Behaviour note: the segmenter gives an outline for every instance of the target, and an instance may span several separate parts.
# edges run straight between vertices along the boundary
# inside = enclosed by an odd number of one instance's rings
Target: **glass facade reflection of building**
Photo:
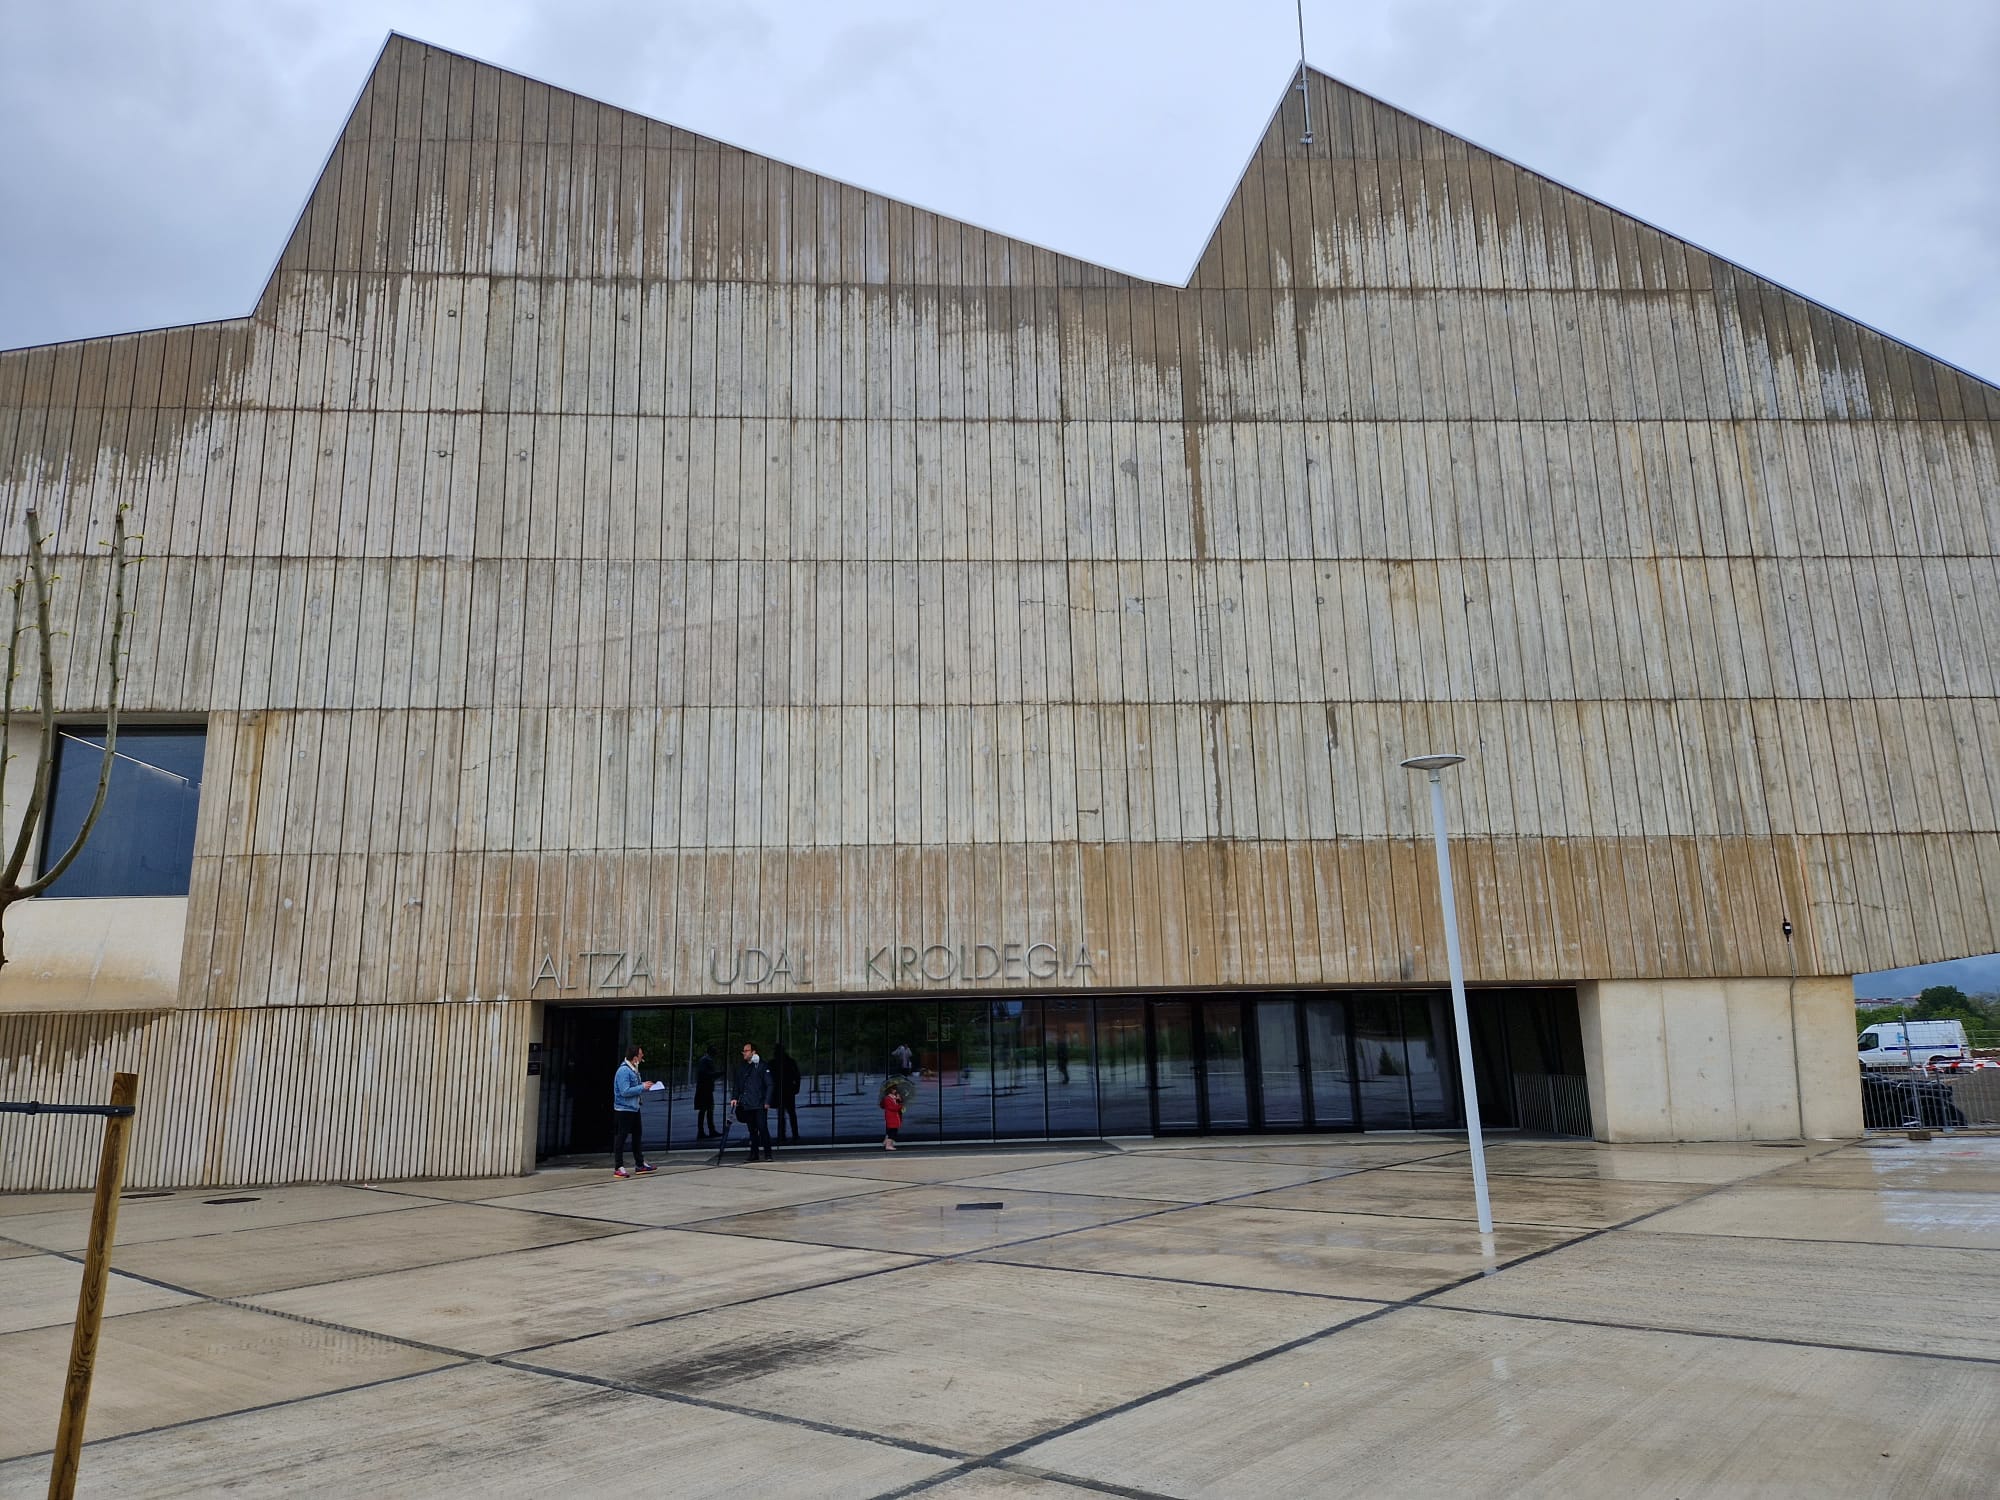
[[[571,1009],[553,1015],[539,1147],[543,1156],[596,1149],[609,1126],[601,1061],[628,1039],[646,1048],[644,1075],[666,1086],[645,1099],[647,1139],[662,1147],[695,1144],[695,1081],[705,1052],[721,1069],[715,1098],[720,1119],[744,1042],[752,1043],[793,1095],[785,1135],[807,1146],[870,1142],[882,1137],[881,1090],[891,1076],[906,1078],[913,1092],[901,1130],[905,1142],[1038,1140],[1213,1132],[1443,1129],[1462,1124],[1448,994],[1441,990],[1389,992],[1216,994],[1192,996],[1059,995]],[[1489,1124],[1587,1134],[1574,997],[1566,990],[1476,992],[1472,1012],[1482,1110]]]

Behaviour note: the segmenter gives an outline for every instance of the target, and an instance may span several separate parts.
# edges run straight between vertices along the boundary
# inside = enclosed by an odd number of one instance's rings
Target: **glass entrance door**
[[[1151,1006],[1154,1120],[1155,1133],[1197,1132],[1204,1128],[1196,1034],[1197,1004],[1183,1001],[1162,1001]]]
[[[1201,1003],[1201,1066],[1206,1114],[1205,1129],[1221,1131],[1245,1130],[1251,1127],[1250,1090],[1246,1068],[1242,1003],[1234,1001],[1207,1000]]]
[[[1307,1125],[1306,1099],[1302,1081],[1298,1004],[1289,998],[1254,1002],[1260,1121],[1266,1129],[1298,1129]]]
[[[1157,1133],[1246,1130],[1252,1127],[1252,1081],[1247,1064],[1243,1005],[1240,1001],[1212,999],[1156,1001],[1150,1007],[1154,1127]]]
[[[1347,1003],[1331,998],[1307,998],[1300,1005],[1305,1051],[1305,1074],[1308,1082],[1307,1101],[1313,1126],[1323,1129],[1353,1129],[1357,1127],[1353,1071],[1350,1059]]]
[[[1347,1001],[1329,997],[1280,996],[1242,1000],[1213,997],[1154,1001],[1149,1005],[1154,1129],[1161,1134],[1263,1130],[1354,1129],[1358,1125]]]

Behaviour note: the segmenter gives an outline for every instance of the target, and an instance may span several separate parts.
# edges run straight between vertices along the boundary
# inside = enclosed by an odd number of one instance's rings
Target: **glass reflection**
[[[1268,1127],[1300,1127],[1306,1122],[1298,1040],[1298,1008],[1291,996],[1276,1000],[1254,1002],[1258,1075],[1262,1122]]]
[[[774,1078],[784,1109],[774,1109],[772,1123],[774,1138],[794,1144],[821,1144],[834,1140],[835,1095],[834,1048],[837,1008],[829,1004],[788,1004],[781,1007],[781,1055],[773,1059]]]
[[[640,1074],[643,1081],[668,1083],[674,1076],[679,1065],[673,1011],[651,1010],[631,1013],[627,1034],[629,1043],[645,1048]],[[673,1146],[673,1128],[678,1122],[686,1133],[692,1133],[691,1121],[677,1121],[670,1088],[641,1094],[642,1145],[647,1152],[664,1152]]]
[[[1362,1124],[1366,1129],[1409,1129],[1412,1123],[1401,1024],[1401,1008],[1398,997],[1371,994],[1353,997],[1350,1006]]]
[[[938,1008],[937,1039],[933,1067],[943,1135],[945,1139],[990,1139],[994,1135],[989,1001],[943,1001]]]
[[[1445,1051],[1452,1035],[1448,1000],[1433,995],[1407,994],[1402,997],[1402,1015],[1406,1045],[1406,1070],[1409,1082],[1413,1124],[1419,1129],[1447,1127],[1456,1121]]]
[[[1037,998],[991,1001],[993,1129],[998,1138],[1043,1138],[1050,1132],[1047,1090],[1042,1058],[1043,1030],[1043,1002]]]
[[[882,1140],[884,1126],[880,1103],[882,1085],[892,1074],[908,1081],[913,1095],[905,1110],[901,1138],[906,1141],[938,1140],[940,1133],[940,1106],[938,1008],[934,1002],[881,1002],[845,1007],[841,1013],[836,1036],[840,1072],[834,1126],[837,1140],[849,1141]]]
[[[1062,1138],[1192,1131],[1452,1128],[1460,1121],[1455,1045],[1446,991],[1412,991],[1162,997],[1032,996],[605,1008],[551,1006],[539,1117],[539,1148],[551,1152],[608,1149],[610,1076],[627,1040],[646,1048],[643,1076],[666,1086],[641,1101],[648,1151],[703,1146],[698,1111],[706,1058],[715,1124],[722,1128],[742,1041],[755,1042],[792,1107],[772,1114],[773,1139],[801,1145],[880,1142],[883,1081],[903,1076],[914,1092],[903,1126],[907,1141]],[[1499,1095],[1492,1117],[1534,1128],[1582,1128],[1552,1113],[1559,1089],[1585,1089],[1574,991],[1521,990],[1476,996],[1474,1034],[1482,1095]]]
[[[1340,1000],[1313,998],[1305,1000],[1302,1006],[1305,1029],[1313,1122],[1319,1126],[1352,1126],[1355,1122],[1353,1079],[1349,1062],[1346,1003]]]
[[[1183,1001],[1159,1001],[1153,1007],[1154,1094],[1159,1131],[1197,1131],[1200,1127],[1199,1074],[1194,1032],[1196,1005]]]
[[[1204,1087],[1206,1110],[1204,1128],[1227,1130],[1248,1128],[1250,1121],[1248,1087],[1245,1064],[1242,1007],[1239,1002],[1210,1000],[1202,1003],[1202,1050],[1200,1071]]]
[[[1077,1001],[1076,1021],[1059,1020],[1058,1002],[1050,1001],[1050,1027],[1056,1049],[1050,1086],[1051,1128],[1063,1121],[1062,1132],[1109,1136],[1150,1134],[1154,1128],[1148,1085],[1145,1002],[1135,999],[1100,999],[1095,1002],[1095,1034],[1096,1120],[1086,1121],[1090,1083],[1089,1058],[1078,1055],[1073,1039],[1067,1069],[1063,1068],[1060,1047],[1085,1024],[1089,1002]]]

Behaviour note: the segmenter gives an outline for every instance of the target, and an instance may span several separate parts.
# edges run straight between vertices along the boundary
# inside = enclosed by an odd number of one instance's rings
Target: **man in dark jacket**
[[[742,1061],[736,1071],[729,1106],[748,1129],[750,1141],[749,1161],[770,1160],[774,1159],[766,1112],[773,1101],[775,1090],[771,1070],[760,1058],[751,1042],[746,1041],[742,1048]]]

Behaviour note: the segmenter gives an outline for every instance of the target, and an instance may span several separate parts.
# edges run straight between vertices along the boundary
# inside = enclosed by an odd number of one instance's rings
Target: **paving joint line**
[[[652,1227],[680,1229],[725,1238],[751,1238],[763,1242],[860,1253],[902,1256],[904,1264],[876,1267],[826,1281],[779,1289],[730,1302],[672,1313],[657,1318],[619,1324],[617,1329],[559,1339],[509,1352],[513,1354],[531,1353],[615,1331],[645,1327],[655,1327],[712,1312],[718,1312],[807,1291],[814,1291],[908,1270],[956,1262],[982,1264],[972,1257],[1042,1242],[1072,1234],[1137,1222],[1190,1209],[1208,1207],[1213,1203],[1171,1203],[1153,1211],[959,1251],[936,1253],[879,1250],[868,1247],[830,1245],[815,1241],[785,1240],[714,1227],[733,1215],[681,1225]],[[1240,1196],[1252,1196],[1258,1189]],[[876,1196],[864,1193],[853,1197]]]
[[[1103,1277],[1109,1279],[1138,1281],[1157,1284],[1248,1292],[1257,1294],[1370,1305],[1390,1305],[1401,1299],[1315,1291],[1293,1288],[1263,1287],[1223,1281],[1207,1281],[1145,1273],[1108,1270],[1092,1267],[1049,1265],[1036,1262],[999,1260],[990,1263],[1070,1275]]]
[[[1320,1341],[1330,1340],[1404,1310],[1423,1306],[1432,1300],[1511,1269],[1621,1230],[1682,1204],[1678,1203],[1651,1210],[1618,1224],[1587,1231],[1576,1238],[1523,1255],[1504,1265],[1480,1270],[1430,1290],[1382,1306],[1356,1318],[1252,1354],[1085,1417],[989,1455],[985,1466],[995,1466],[1041,1443],[1052,1441],[1129,1412]],[[1732,1184],[1716,1184],[1688,1196],[1681,1203],[1698,1201],[1721,1191]],[[1789,1164],[1773,1163],[1773,1172]]]
[[[588,1220],[566,1215],[546,1214],[540,1216],[608,1228],[612,1232],[594,1235],[582,1234],[570,1239],[452,1256],[442,1260],[334,1276],[321,1280],[234,1294],[211,1293],[112,1264],[111,1274],[209,1302],[228,1303],[242,1299],[339,1286],[379,1276],[434,1269],[441,1266],[467,1264],[508,1255],[618,1238],[662,1226],[632,1225],[622,1221]],[[84,1252],[44,1249],[41,1253],[81,1265],[84,1260]],[[301,1225],[269,1226],[280,1229],[335,1222],[331,1221],[301,1221]],[[141,1245],[170,1245],[180,1240],[143,1241]],[[195,1239],[214,1237],[202,1235],[185,1237]],[[159,1308],[145,1311],[166,1311],[171,1309]],[[352,1216],[370,1218],[380,1215]],[[258,1307],[259,1311],[277,1311]]]
[[[1007,1461],[993,1462],[976,1458],[942,1474],[918,1480],[876,1496],[873,1500],[901,1500],[905,1497],[920,1495],[963,1477],[990,1470],[1063,1484],[1089,1492],[1120,1497],[1124,1500],[1174,1500],[1161,1492],[1140,1489],[1095,1479],[1072,1475],[1059,1470],[1046,1470]]]
[[[1571,1326],[1591,1327],[1758,1344],[2000,1367],[2000,1357],[1893,1348],[1882,1346],[1830,1342],[1768,1334],[1759,1334],[1587,1318],[1493,1308],[1470,1307],[1441,1303],[1422,1310]]]
[[[753,1408],[738,1408],[730,1405],[682,1395],[652,1391],[637,1387],[628,1387],[622,1383],[529,1365],[513,1356],[601,1335],[583,1335],[537,1346],[532,1346],[500,1355],[478,1355],[399,1336],[362,1329],[252,1304],[235,1298],[219,1298],[151,1278],[134,1276],[155,1286],[187,1295],[201,1301],[235,1307],[244,1310],[283,1318],[332,1331],[352,1334],[360,1337],[377,1339],[446,1358],[451,1362],[432,1370],[415,1372],[407,1374],[311,1394],[256,1406],[196,1418],[99,1440],[106,1443],[119,1441],[153,1432],[218,1420],[224,1417],[247,1414],[295,1404],[306,1401],[414,1378],[420,1375],[436,1373],[442,1369],[460,1368],[472,1363],[494,1364],[533,1372],[553,1378],[574,1380],[601,1385],[659,1399],[675,1400],[686,1404],[711,1407],[718,1410],[738,1413],[749,1417],[780,1421],[875,1442],[903,1450],[924,1452],[931,1456],[960,1459],[961,1465],[959,1472],[970,1472],[984,1468],[997,1468],[1026,1473],[1035,1472],[1026,1466],[1017,1466],[1010,1462],[1013,1456],[1037,1444],[1050,1441],[1119,1415],[1155,1400],[1162,1399],[1199,1386],[1244,1368],[1278,1356],[1309,1344],[1330,1338],[1407,1308],[1422,1307],[1445,1295],[1511,1268],[1604,1236],[1631,1228],[1648,1219],[1728,1190],[1743,1183],[1783,1170],[1797,1163],[1774,1163],[1768,1172],[1760,1173],[1728,1183],[1706,1185],[1703,1190],[1691,1193],[1680,1201],[1649,1210],[1617,1224],[1584,1230],[1573,1238],[1523,1255],[1505,1263],[1480,1270],[1440,1286],[1404,1299],[1379,1304],[1371,1311],[1356,1318],[1247,1356],[1131,1399],[1100,1412],[1087,1416],[975,1459],[948,1449],[933,1448],[929,1445],[915,1445],[905,1441],[863,1431],[837,1428],[829,1424],[819,1424],[803,1419],[759,1411]],[[1188,1209],[1215,1206],[1253,1197],[1270,1189],[1257,1189],[1223,1198],[1190,1203],[1173,1203],[1149,1213],[1137,1214],[1095,1225],[1080,1226],[968,1251],[954,1252],[937,1256],[919,1256],[910,1258],[906,1265],[874,1268],[854,1275],[758,1295],[731,1303],[718,1304],[713,1307],[689,1310],[640,1324],[622,1324],[619,1329],[646,1326],[654,1326],[711,1311],[720,1311],[795,1292],[815,1290],[865,1279],[899,1270],[909,1269],[915,1264],[933,1264],[966,1259],[999,1250],[1037,1243],[1070,1235],[1158,1217]],[[1630,1325],[1607,1322],[1601,1323],[1580,1319],[1566,1319],[1553,1315],[1519,1314],[1496,1310],[1453,1307],[1439,1303],[1427,1310],[1494,1316],[1522,1320],[1618,1328],[1630,1331],[1643,1331],[1667,1333],[1685,1337],[1712,1338],[1750,1342],[1779,1344],[1796,1347],[1818,1348],[1844,1352],[1871,1353],[1911,1358],[1942,1360],[1952,1362],[1979,1364],[1994,1364],[2000,1361],[1979,1356],[1940,1354],[1862,1346],[1833,1345],[1803,1340],[1790,1340],[1772,1336],[1745,1335],[1670,1328],[1654,1328],[1641,1325]],[[1333,1181],[1367,1172],[1385,1170],[1408,1163],[1385,1163],[1374,1166],[1339,1170],[1311,1178],[1295,1186],[1303,1186],[1322,1181]],[[0,1236],[11,1243],[20,1244],[28,1249],[74,1262],[79,1258],[75,1253],[48,1249],[6,1236]],[[914,1487],[907,1486],[895,1494],[912,1493],[934,1486],[953,1475],[948,1474],[921,1481]],[[1143,1491],[1127,1491],[1092,1481],[1079,1481],[1087,1487],[1114,1494],[1128,1493],[1143,1496],[1152,1493]],[[1076,1268],[1038,1267],[1084,1275],[1097,1274],[1121,1276],[1126,1273],[1101,1273]],[[791,1244],[808,1244],[816,1248],[847,1249],[864,1247],[837,1247],[821,1245],[810,1241],[784,1241]],[[676,1226],[637,1224],[630,1226],[634,1230],[671,1228]],[[883,1193],[916,1186],[920,1184],[898,1183],[891,1187],[883,1189]],[[583,1217],[558,1214],[547,1214],[544,1210],[524,1209],[520,1211],[542,1213],[546,1216],[562,1218]],[[1297,1295],[1320,1296],[1330,1300],[1368,1300],[1364,1299],[1341,1299],[1329,1294],[1302,1293]],[[586,1219],[582,1222],[617,1224],[623,1221],[595,1219]],[[1949,1249],[1958,1247],[1929,1246],[1908,1248]],[[1251,1291],[1279,1291],[1282,1289],[1242,1288]],[[212,1236],[208,1233],[179,1238],[205,1238]],[[425,1200],[425,1202],[462,1202],[466,1200]],[[1376,1217],[1424,1217],[1411,1215],[1402,1216],[1377,1214]],[[365,1218],[377,1215],[349,1215],[340,1217]],[[877,1196],[865,1193],[848,1196],[858,1197]],[[1150,1279],[1167,1280],[1167,1278],[1144,1278],[1135,1276],[1130,1279]],[[1187,1283],[1191,1285],[1218,1285],[1214,1283]],[[1572,1180],[1598,1181],[1602,1179],[1581,1178]],[[520,1252],[514,1251],[498,1251],[495,1255]],[[223,1230],[212,1233],[224,1234],[238,1231]],[[489,1256],[478,1256],[465,1259],[485,1259]],[[595,1238],[611,1238],[617,1235],[606,1235]],[[990,1175],[1006,1175],[1004,1170]],[[1448,1150],[1438,1154],[1447,1155],[1454,1153]],[[1556,1226],[1530,1226],[1548,1229]],[[1828,1150],[1838,1150],[1840,1146],[1831,1146]],[[306,1220],[300,1222],[309,1223],[324,1221]],[[22,1455],[22,1457],[34,1457],[40,1454]],[[1061,1471],[1044,1471],[1053,1475]],[[1325,1212],[1329,1210],[1303,1210]],[[1445,1220],[1440,1222],[1465,1222]],[[696,1230],[713,1233],[717,1231]],[[384,1210],[392,1213],[398,1210]],[[320,1283],[324,1285],[338,1283]]]
[[[2000,1197],[2000,1187],[1988,1188],[1961,1188],[1926,1186],[1920,1187],[1891,1183],[1857,1185],[1848,1183],[1802,1180],[1793,1182],[1763,1184],[1768,1187],[1777,1187],[1791,1190],[1862,1193],[1872,1195],[1887,1193],[1927,1194],[1932,1196],[1947,1193],[1970,1197]]]
[[[1714,1230],[1660,1228],[1644,1230],[1638,1232],[1689,1238],[1699,1238],[1741,1242],[1769,1242],[1785,1244],[1830,1245],[1888,1250],[1904,1253],[1968,1252],[1978,1254],[2000,1254],[2000,1245],[1952,1245],[1929,1243],[1907,1243],[1793,1235],[1738,1233]],[[1995,1215],[1995,1223],[2000,1226],[2000,1215]]]
[[[1459,1225],[1477,1225],[1476,1217],[1456,1217],[1433,1214],[1395,1213],[1382,1209],[1366,1209],[1341,1206],[1317,1207],[1267,1203],[1253,1206],[1264,1210],[1287,1213],[1350,1216],[1373,1218],[1405,1219],[1428,1223]],[[1516,1230],[1594,1232],[1619,1226],[1582,1225],[1500,1218],[1495,1217],[1496,1231],[1501,1228]]]
[[[321,1391],[175,1421],[98,1438],[86,1438],[85,1449],[91,1450],[139,1438],[196,1426],[229,1418],[278,1410],[323,1398],[363,1391],[440,1373],[444,1370],[464,1367],[470,1360],[457,1364],[385,1377]],[[4,1463],[52,1456],[53,1448],[15,1455]]]
[[[1125,1500],[1174,1500],[1165,1493],[1072,1474],[1065,1471],[1044,1468],[1012,1461],[1003,1461],[989,1466],[999,1471],[1071,1485],[1090,1491],[1121,1497]]]
[[[294,1221],[290,1224],[243,1226],[215,1229],[203,1229],[187,1234],[169,1236],[158,1239],[116,1242],[113,1250],[140,1245],[174,1243],[183,1241],[215,1238],[267,1228],[281,1228],[338,1222],[345,1219],[365,1219],[382,1217],[424,1206],[420,1204],[410,1204],[353,1214],[340,1214]],[[0,1234],[0,1239],[53,1253],[82,1253],[56,1250],[52,1247],[32,1246],[30,1242]],[[54,1210],[50,1212],[84,1212],[84,1205],[75,1210]]]

